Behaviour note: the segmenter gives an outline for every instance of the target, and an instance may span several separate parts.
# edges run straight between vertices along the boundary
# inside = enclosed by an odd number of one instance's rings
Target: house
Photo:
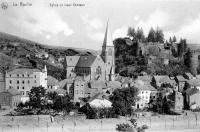
[[[74,81],[74,92],[73,101],[76,102],[80,102],[80,98],[83,98],[88,97],[87,90],[86,92],[86,87],[87,83],[84,81],[83,77],[79,77],[78,75]]]
[[[94,81],[89,81],[91,82],[87,83],[87,92],[88,96],[92,97],[93,96],[97,94],[97,93],[101,93],[105,90],[107,90],[106,82],[105,81],[97,80],[92,80]]]
[[[58,83],[58,86],[62,89],[68,90],[67,91],[68,95],[71,97],[75,96],[74,95],[74,78],[67,78],[63,80]]]
[[[183,74],[184,78],[189,80],[194,79],[196,78],[189,72],[188,72]]]
[[[173,102],[173,106],[172,107],[173,111],[178,112],[182,111],[184,106],[183,101],[183,97],[182,93],[175,91],[173,93],[167,96],[167,99],[169,99]]]
[[[74,76],[81,76],[85,78],[83,79],[87,81],[94,80],[100,80],[113,81],[115,77],[115,57],[114,52],[115,54],[113,42],[108,25],[108,23],[106,29],[106,30],[103,42],[101,54],[99,55],[84,55],[70,56],[66,56],[67,68],[66,66],[67,73],[66,78]]]
[[[186,80],[183,76],[179,75],[175,77],[175,80],[178,85],[178,91],[181,92],[182,92],[185,85]]]
[[[4,73],[0,73],[0,92],[1,92],[5,90],[5,78],[3,74]]]
[[[55,89],[59,87],[58,82],[59,81],[55,78],[51,76],[47,76],[47,88],[50,89]]]
[[[148,107],[148,103],[149,103],[151,97],[151,93],[154,92],[158,91],[157,90],[149,84],[144,82],[140,80],[138,80],[136,81],[130,85],[133,86],[139,89],[139,95],[138,95],[140,98],[136,103],[134,107],[137,109],[142,109],[146,107]]]
[[[152,80],[152,76],[146,75],[144,76],[137,76],[136,80],[140,80],[146,83],[149,83],[150,84]]]
[[[108,81],[110,82],[106,82],[106,85],[107,87],[105,91],[106,93],[107,91],[111,94],[115,89],[121,89],[122,88],[122,84],[118,81]]]
[[[29,93],[32,88],[33,87],[37,87],[41,86],[45,88],[47,88],[47,72],[46,65],[43,70],[38,69],[22,68],[17,68],[13,70],[8,71],[6,74],[6,89],[10,89],[12,88],[17,90],[21,93],[22,97],[21,99],[23,103],[29,99]]]
[[[190,88],[196,88],[200,90],[200,78],[195,79],[187,80],[187,84],[188,83]]]
[[[200,99],[199,101],[200,94],[200,90],[196,88],[190,88],[186,90],[186,104],[185,104],[187,108],[192,109],[197,109],[195,108],[200,107]]]
[[[170,77],[168,76],[163,75],[165,76],[160,75],[162,76],[158,75],[155,75],[157,76],[153,76],[152,81],[152,85],[156,88],[160,88],[161,86],[164,87],[169,87],[169,86],[173,88],[173,89],[177,91],[178,89],[178,87],[176,81],[174,79],[170,79]]]
[[[17,92],[19,91],[13,88],[10,89],[8,89],[2,92],[0,92],[0,108],[10,108],[17,107],[17,106],[21,101],[21,96],[20,92]]]
[[[56,92],[59,96],[65,96],[67,93],[67,91],[61,88],[57,87],[56,87],[52,89],[48,89],[47,88],[46,93],[52,93]]]

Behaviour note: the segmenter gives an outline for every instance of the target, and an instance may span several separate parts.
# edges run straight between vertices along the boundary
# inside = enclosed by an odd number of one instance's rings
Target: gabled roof
[[[152,86],[150,84],[146,83],[141,80],[137,80],[132,83],[130,84],[133,86],[139,89],[139,90],[143,90],[156,91],[156,89]]]
[[[12,70],[6,73],[11,74],[25,74],[25,73],[29,74],[33,74],[35,72],[41,72],[41,70],[37,69],[21,68],[16,69]]]
[[[185,75],[192,78],[193,76],[190,72],[186,72],[188,73],[185,73]]]
[[[47,85],[49,86],[53,86],[58,85],[58,80],[55,78],[51,76],[47,76]]]
[[[178,81],[182,81],[182,82],[187,80],[183,77],[184,76],[179,75],[177,76],[176,77]]]
[[[13,88],[9,89],[8,89],[0,93],[8,93],[12,95],[12,96],[21,95],[19,91]]]
[[[196,88],[190,88],[186,90],[186,94],[189,95],[193,95],[199,92],[200,91]]]
[[[91,81],[89,82],[90,86],[89,84],[90,87],[88,88],[95,88],[99,89],[106,88],[106,83],[103,81],[93,80],[95,81]]]
[[[80,57],[76,66],[77,67],[86,67],[84,68],[88,67],[86,68],[90,67],[91,67],[91,66],[95,60],[96,58],[96,56],[92,55],[88,55],[90,56],[80,56]]]
[[[142,80],[142,81],[150,83],[152,80],[152,76],[144,75],[146,76],[138,76],[136,80]]]
[[[58,84],[60,87],[61,88],[65,87],[66,84],[72,84],[73,83],[73,79],[69,78],[71,79],[65,79],[59,82]]]
[[[56,88],[58,89],[47,89],[46,93],[47,91],[47,93],[50,92],[56,92],[58,94],[64,94],[62,95],[66,94],[67,91],[61,88]]]
[[[188,80],[186,81],[188,82],[190,86],[199,86],[200,88],[200,78],[196,79],[194,79]]]
[[[67,66],[74,67],[76,66],[79,60],[80,56],[66,56],[67,64]]]
[[[107,84],[107,88],[108,87],[121,88],[121,84],[122,85],[119,81],[110,81],[105,84]]]

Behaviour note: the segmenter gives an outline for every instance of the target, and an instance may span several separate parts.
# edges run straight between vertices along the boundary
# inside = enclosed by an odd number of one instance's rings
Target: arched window
[[[96,74],[102,74],[101,67],[99,65],[96,70]]]

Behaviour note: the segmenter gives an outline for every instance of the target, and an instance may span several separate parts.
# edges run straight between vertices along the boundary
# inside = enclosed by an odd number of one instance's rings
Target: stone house
[[[193,109],[198,108],[196,107],[200,107],[200,99],[199,101],[200,94],[200,90],[196,88],[190,88],[186,90],[186,103],[185,101],[186,108]]]
[[[131,86],[133,86],[139,89],[139,95],[138,95],[140,99],[137,101],[134,107],[134,108],[139,109],[145,109],[143,108],[148,107],[148,104],[151,98],[151,93],[158,90],[156,90],[156,89],[149,84],[144,82],[140,80],[136,80],[135,82],[131,83]]]
[[[13,88],[17,90],[21,93],[22,97],[21,99],[23,103],[24,102],[28,100],[29,100],[29,94],[30,90],[34,87],[38,87],[41,86],[45,88],[47,88],[47,69],[45,65],[44,69],[40,70],[41,69],[22,68],[18,68],[11,70],[6,73],[6,89],[10,89]]]
[[[0,108],[10,108],[17,107],[17,106],[21,101],[21,96],[20,91],[19,93],[16,89],[10,88],[12,89],[8,89],[0,93]]]
[[[176,91],[175,90],[172,94],[167,96],[167,99],[169,99],[173,102],[173,106],[172,109],[177,112],[179,112],[183,110],[184,105],[183,101],[183,97],[182,93]]]
[[[3,74],[1,72],[0,75],[0,92],[4,91],[5,89],[5,78]]]
[[[175,81],[177,82],[178,86],[178,91],[181,92],[182,92],[185,85],[186,80],[183,76],[179,75],[175,77]]]

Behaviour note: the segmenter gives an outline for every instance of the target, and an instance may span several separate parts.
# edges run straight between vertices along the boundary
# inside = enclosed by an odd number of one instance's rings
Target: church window
[[[99,65],[96,70],[96,74],[102,74],[101,69],[101,67]]]

